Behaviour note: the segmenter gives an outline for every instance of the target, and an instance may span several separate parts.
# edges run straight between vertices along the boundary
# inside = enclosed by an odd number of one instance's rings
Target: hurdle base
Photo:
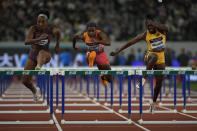
[[[166,96],[171,97],[173,95],[170,93]]]
[[[103,104],[106,106],[110,105],[106,102]]]
[[[195,113],[193,114],[197,113],[197,111],[195,110],[188,110],[184,109],[180,112],[187,113]]]
[[[123,113],[123,110],[121,109],[118,110],[119,113]]]
[[[43,101],[43,98],[41,98],[37,101]]]
[[[65,110],[65,113],[69,114],[70,112],[71,114],[74,113],[80,114],[78,113],[82,114],[80,113],[87,114],[93,113],[100,114],[104,114],[102,113],[108,114],[109,113],[110,114],[114,112],[113,110],[89,110],[83,109],[85,110]],[[57,110],[56,113],[63,113],[59,110]]]
[[[133,101],[136,101],[137,100],[136,95],[133,99]]]
[[[56,109],[55,111],[56,113],[60,113],[62,112],[58,109]]]
[[[31,125],[38,125],[42,124],[40,125],[47,124],[54,124],[54,122],[52,119],[48,121],[18,121],[20,120],[14,121],[2,121],[1,120],[0,125],[6,125],[4,124],[9,125],[28,125],[26,124]]]
[[[96,120],[92,121],[67,121],[63,119],[61,120],[61,124],[117,124],[115,125],[120,124],[131,124],[134,122],[130,120],[126,121],[100,121]]]
[[[189,97],[189,98],[186,99],[189,101],[193,100]]]
[[[97,102],[94,104],[98,105],[102,105],[100,103]]]
[[[138,120],[139,125],[140,124],[143,124],[144,120],[143,122],[143,119],[142,119]]]
[[[97,98],[94,98],[93,101],[97,101]]]
[[[197,121],[179,121],[174,120],[170,121],[143,121],[143,124],[197,124]]]
[[[177,111],[176,112],[173,110],[153,110],[155,111],[151,113],[154,114],[163,114],[176,113]],[[134,114],[139,114],[139,110],[131,110],[131,113]],[[150,112],[151,114],[150,110],[143,110],[143,113],[149,114]],[[122,109],[121,113],[125,114],[129,112],[127,110],[123,110]]]
[[[188,110],[185,109],[181,110],[181,112],[186,113],[187,111]]]
[[[50,113],[50,107],[47,108],[49,109],[45,110],[49,113]]]
[[[177,110],[175,109],[172,111],[175,113],[177,113]]]
[[[163,103],[161,102],[160,101],[158,105],[161,106],[162,106]]]
[[[47,101],[45,100],[42,105],[45,106],[47,106]]]

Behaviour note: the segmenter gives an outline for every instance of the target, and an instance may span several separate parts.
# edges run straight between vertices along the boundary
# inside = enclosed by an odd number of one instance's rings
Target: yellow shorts
[[[158,57],[156,64],[164,64],[165,62],[165,58],[164,51],[160,52],[154,52],[148,51],[145,57],[148,57],[148,54],[153,53],[157,55]]]

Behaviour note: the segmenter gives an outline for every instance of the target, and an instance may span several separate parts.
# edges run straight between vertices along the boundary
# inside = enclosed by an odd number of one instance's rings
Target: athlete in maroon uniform
[[[56,40],[55,53],[58,53],[59,49],[60,34],[60,30],[59,29],[48,24],[49,12],[45,10],[41,11],[40,11],[37,17],[37,25],[31,26],[27,34],[25,41],[25,45],[31,45],[31,50],[30,48],[29,56],[26,62],[26,64],[24,68],[24,70],[40,70],[40,69],[44,63],[45,64],[49,62],[51,58],[49,47],[50,40],[52,36],[56,36]],[[22,80],[23,84],[28,88],[31,90],[34,95],[34,101],[39,101],[37,100],[41,97],[40,94],[40,90],[39,88],[34,86],[32,82],[32,76],[28,75],[24,75]]]

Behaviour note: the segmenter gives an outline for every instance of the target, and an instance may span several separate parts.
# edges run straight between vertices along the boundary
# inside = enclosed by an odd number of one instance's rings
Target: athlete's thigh
[[[158,59],[158,58],[157,54],[153,53],[148,53],[146,57],[146,63],[149,64],[156,64],[156,63]]]
[[[45,64],[49,62],[51,58],[51,55],[48,51],[42,50],[41,51],[40,50],[37,58],[39,58],[39,57],[44,59],[44,64]]]
[[[25,65],[24,70],[34,70],[37,64],[36,62],[29,58],[28,58]]]
[[[25,65],[24,70],[34,70],[37,64],[36,62],[29,58],[28,58]],[[22,78],[23,81],[26,82],[30,80],[31,80],[32,76],[30,75],[23,75]]]

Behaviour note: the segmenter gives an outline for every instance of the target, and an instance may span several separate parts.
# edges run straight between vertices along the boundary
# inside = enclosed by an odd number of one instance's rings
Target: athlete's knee
[[[46,55],[46,59],[45,63],[46,63],[50,62],[51,58],[51,56],[49,54],[47,57]]]
[[[163,81],[163,77],[161,76],[162,77],[157,77],[156,80],[156,84],[157,86],[161,86]]]
[[[44,50],[41,50],[38,55],[37,59],[39,60],[37,61],[41,61],[43,63],[47,63],[51,60],[51,56],[50,53]]]

